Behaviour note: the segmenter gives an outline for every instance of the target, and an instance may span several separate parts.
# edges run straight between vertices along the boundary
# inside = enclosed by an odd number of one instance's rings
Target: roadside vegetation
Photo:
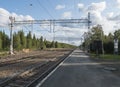
[[[83,49],[88,51],[90,52],[92,56],[97,57],[95,56],[99,57],[100,55],[100,58],[109,59],[120,59],[120,29],[117,30],[113,32],[108,34],[109,35],[105,35],[101,25],[97,25],[97,26],[92,27],[90,31],[89,32],[85,32],[84,35],[84,41],[82,45],[81,45]],[[114,39],[117,39],[118,41],[118,51],[116,54],[114,51]],[[103,55],[104,53],[104,57]]]
[[[120,55],[108,54],[103,54],[105,55],[102,54],[98,55],[94,54],[90,54],[91,58],[97,58],[107,60],[120,60]]]

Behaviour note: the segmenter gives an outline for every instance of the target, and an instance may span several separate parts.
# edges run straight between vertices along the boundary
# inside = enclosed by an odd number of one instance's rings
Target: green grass
[[[102,55],[102,54],[98,56],[95,54],[93,54],[89,55],[93,58],[98,58],[111,60],[120,60],[120,55],[108,54],[106,54]]]
[[[3,56],[8,55],[8,51],[3,51],[5,52],[0,52],[0,57]]]

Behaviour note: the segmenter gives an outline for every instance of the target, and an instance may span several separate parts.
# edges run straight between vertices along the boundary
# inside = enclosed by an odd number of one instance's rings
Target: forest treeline
[[[53,41],[51,42],[45,39],[41,36],[40,38],[37,38],[34,34],[33,37],[30,31],[29,32],[26,36],[24,32],[25,31],[20,30],[22,31],[14,32],[13,35],[13,46],[14,50],[21,51],[19,50],[26,49],[39,49],[41,50],[47,48],[71,48],[75,47],[75,46],[68,44],[64,43],[60,43],[56,41]],[[0,51],[8,51],[10,47],[10,39],[8,35],[7,34],[6,35],[4,31],[0,31]]]

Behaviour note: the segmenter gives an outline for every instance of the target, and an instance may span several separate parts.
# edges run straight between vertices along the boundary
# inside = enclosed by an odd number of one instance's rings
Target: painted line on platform
[[[58,66],[45,77],[36,87],[39,87],[51,76],[62,64],[71,56],[74,51],[70,54],[70,55],[61,62]]]

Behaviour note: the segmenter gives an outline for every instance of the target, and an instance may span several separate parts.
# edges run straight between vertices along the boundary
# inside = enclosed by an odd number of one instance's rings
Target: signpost
[[[114,39],[114,54],[118,54],[118,39]]]

